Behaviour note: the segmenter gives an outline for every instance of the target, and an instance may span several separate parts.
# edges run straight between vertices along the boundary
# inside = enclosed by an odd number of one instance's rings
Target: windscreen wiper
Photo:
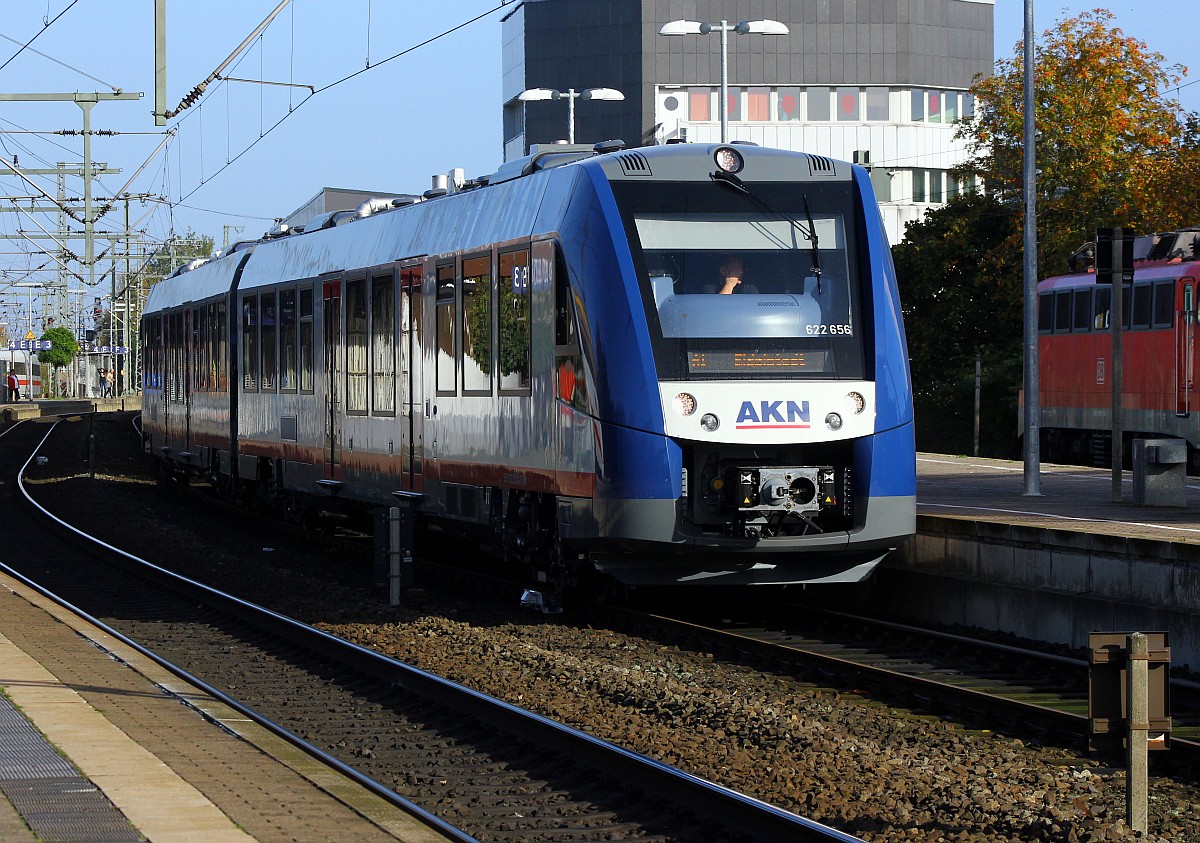
[[[760,208],[768,213],[781,217],[787,221],[811,243],[812,272],[817,282],[817,292],[822,294],[822,274],[820,265],[818,236],[806,193],[803,198],[808,224],[807,228],[786,212],[776,207],[770,202],[754,193],[742,180],[732,173],[716,170],[709,175],[716,182],[724,185],[743,195]]]

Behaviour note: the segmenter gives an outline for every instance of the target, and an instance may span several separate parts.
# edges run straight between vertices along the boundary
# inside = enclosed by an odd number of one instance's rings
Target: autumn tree
[[[1043,33],[1036,46],[1034,91],[1037,138],[1039,261],[1043,276],[1065,271],[1066,257],[1073,248],[1092,238],[1097,227],[1125,226],[1146,230],[1162,229],[1168,221],[1150,215],[1146,198],[1150,185],[1165,180],[1187,143],[1187,123],[1177,103],[1165,96],[1164,90],[1178,83],[1186,69],[1178,65],[1164,67],[1164,57],[1112,25],[1113,13],[1099,8],[1065,20]],[[965,169],[983,174],[987,187],[1002,201],[1019,206],[1023,200],[1024,125],[1024,44],[1017,43],[1013,57],[997,61],[994,75],[975,85],[976,120],[960,124],[959,137],[966,141],[973,157]]]
[[[1023,280],[1024,52],[1019,42],[1012,57],[997,61],[994,75],[975,84],[975,117],[959,124],[958,137],[966,142],[972,157],[956,175],[982,174],[988,195],[960,197],[911,224],[894,254],[904,308],[914,386],[919,448],[967,452],[971,443],[976,354],[983,362],[981,449],[986,455],[1011,456],[1017,424],[1017,396],[1022,380],[1023,328]],[[1121,226],[1157,232],[1200,222],[1200,123],[1195,115],[1185,114],[1164,92],[1179,81],[1183,67],[1164,67],[1164,57],[1112,26],[1113,14],[1099,9],[1060,22],[1042,34],[1036,46],[1035,108],[1037,133],[1039,271],[1042,278],[1067,271],[1067,255],[1092,238],[1097,227]]]

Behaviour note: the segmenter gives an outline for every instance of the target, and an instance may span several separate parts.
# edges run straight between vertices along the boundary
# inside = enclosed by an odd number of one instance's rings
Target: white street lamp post
[[[624,95],[619,91],[609,88],[592,88],[577,92],[573,89],[569,89],[565,92],[543,88],[535,88],[523,91],[518,95],[518,99],[525,102],[564,99],[568,100],[568,143],[574,144],[574,111],[576,99],[595,100],[624,101]]]
[[[763,19],[741,21],[731,26],[726,20],[721,20],[719,24],[690,20],[677,20],[666,23],[659,30],[658,35],[674,36],[698,34],[707,35],[714,31],[720,32],[721,62],[720,105],[720,139],[722,143],[728,142],[728,33],[732,31],[742,34],[785,35],[789,33],[788,27],[780,21]]]

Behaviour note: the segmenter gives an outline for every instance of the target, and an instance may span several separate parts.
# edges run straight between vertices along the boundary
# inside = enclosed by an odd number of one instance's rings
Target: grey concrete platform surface
[[[1112,474],[1110,470],[1042,463],[1039,475],[1040,496],[1024,496],[1024,467],[1022,462],[922,453],[917,456],[918,492],[918,514],[923,515],[974,520],[1151,540],[1200,544],[1200,478],[1189,478],[1186,486],[1187,508],[1136,506],[1131,503],[1133,479],[1130,471],[1123,472],[1123,503],[1112,503]]]
[[[63,757],[73,764],[85,786],[64,786],[58,800],[67,811],[73,798],[96,800],[95,789],[126,818],[134,834],[94,839],[144,839],[166,843],[222,843],[226,841],[436,841],[444,838],[341,775],[332,772],[292,746],[18,582],[0,574],[0,689],[16,711],[60,753],[62,757],[17,759],[29,767],[27,782],[62,774]],[[37,839],[14,804],[37,805],[0,796],[0,840],[33,841]],[[82,832],[58,839],[89,840],[88,827],[106,808],[80,804]],[[13,722],[0,740],[13,738]],[[13,778],[11,758],[7,775]]]

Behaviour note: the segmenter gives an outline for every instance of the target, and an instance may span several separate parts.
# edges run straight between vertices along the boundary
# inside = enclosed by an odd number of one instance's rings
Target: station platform
[[[21,843],[40,841],[154,841],[158,843],[247,843],[251,841],[435,841],[443,838],[350,780],[329,770],[281,739],[20,583],[0,572],[0,794],[0,840]]]
[[[922,453],[917,456],[917,508],[919,516],[943,517],[1158,541],[1200,544],[1200,478],[1187,478],[1187,508],[1132,505],[1132,472],[1123,472],[1123,503],[1112,502],[1112,470],[1042,463],[1039,473],[1040,496],[1025,496],[1023,462]]]
[[[0,403],[0,420],[7,424],[29,419],[66,414],[78,414],[96,412],[120,412],[128,410],[136,410],[140,408],[140,397],[136,395],[127,395],[107,399],[91,398],[35,399]]]

